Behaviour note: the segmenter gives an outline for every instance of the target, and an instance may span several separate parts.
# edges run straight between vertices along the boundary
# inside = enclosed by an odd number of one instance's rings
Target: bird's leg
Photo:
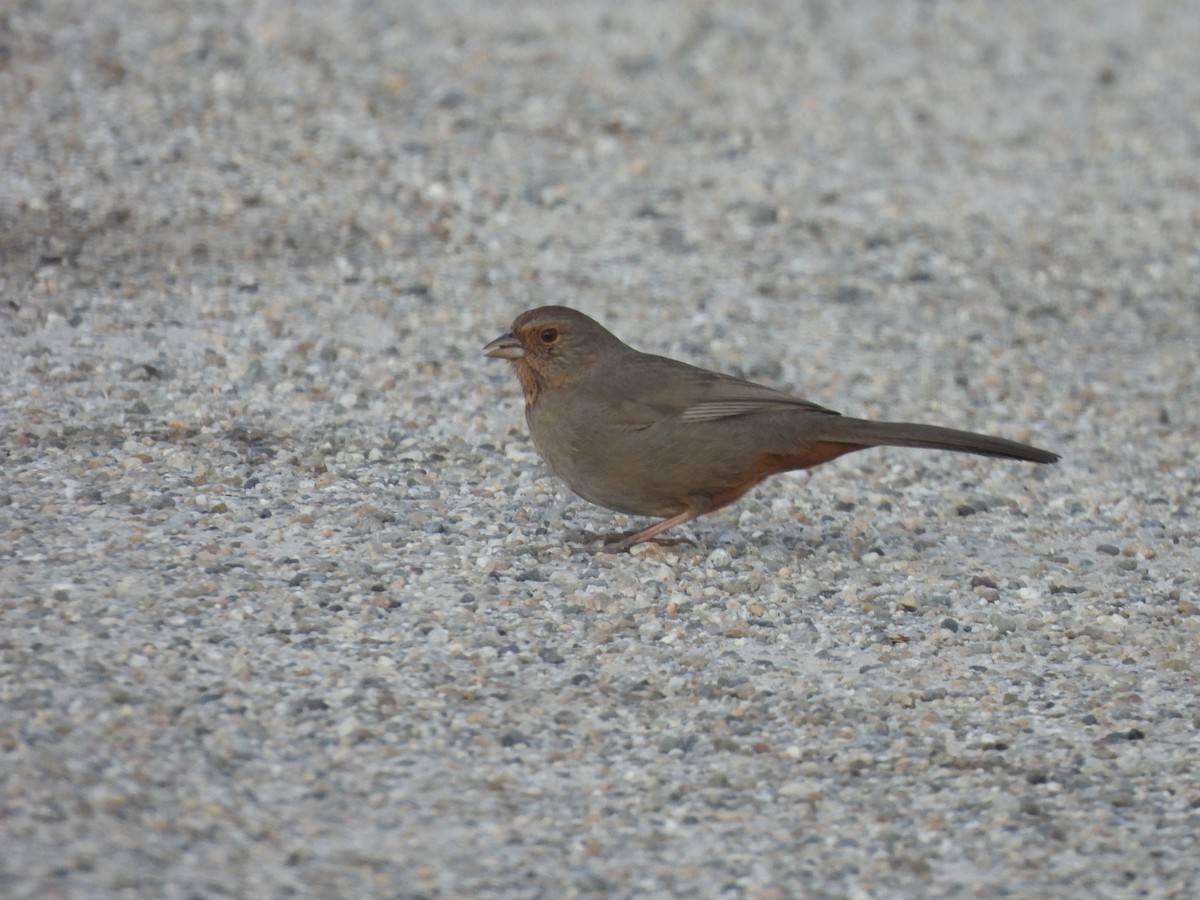
[[[688,510],[658,522],[642,530],[623,537],[619,542],[605,545],[605,551],[620,552],[626,551],[636,544],[649,541],[668,529],[696,518],[700,513]]]

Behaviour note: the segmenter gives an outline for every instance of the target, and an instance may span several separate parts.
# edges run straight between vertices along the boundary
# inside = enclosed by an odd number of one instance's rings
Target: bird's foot
[[[609,534],[602,536],[604,542],[602,552],[615,553],[627,552],[637,545],[643,543],[650,543],[663,547],[674,547],[684,545],[696,546],[696,542],[686,537],[665,538],[661,537],[644,537],[642,531],[629,531]]]

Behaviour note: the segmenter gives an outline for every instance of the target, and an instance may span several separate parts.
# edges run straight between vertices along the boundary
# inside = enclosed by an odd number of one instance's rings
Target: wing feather
[[[731,376],[696,368],[676,361],[642,356],[655,362],[653,377],[628,381],[624,397],[608,404],[619,426],[631,430],[641,430],[663,421],[698,423],[765,413],[803,410],[835,416],[839,414],[822,406],[768,387]],[[630,374],[642,375],[635,366]]]
[[[838,414],[816,404],[796,398],[785,400],[763,399],[731,399],[700,401],[683,409],[679,416],[679,421],[692,422],[711,421],[766,412],[794,411],[800,409],[834,415]]]

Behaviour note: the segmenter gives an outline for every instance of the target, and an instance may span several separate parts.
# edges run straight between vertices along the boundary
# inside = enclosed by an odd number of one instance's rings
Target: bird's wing
[[[622,386],[621,397],[610,405],[621,426],[634,429],[645,428],[666,420],[694,423],[705,422],[769,412],[802,410],[829,415],[840,414],[819,405],[752,382],[659,357],[650,357],[654,365],[645,365],[645,360],[639,360],[627,370]]]

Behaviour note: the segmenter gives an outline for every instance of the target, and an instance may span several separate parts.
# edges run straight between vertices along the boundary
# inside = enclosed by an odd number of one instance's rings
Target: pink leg
[[[651,540],[663,532],[675,526],[695,518],[700,514],[692,511],[686,511],[656,523],[649,527],[633,534],[614,544],[608,545],[605,549],[614,552],[628,551],[633,545]]]

